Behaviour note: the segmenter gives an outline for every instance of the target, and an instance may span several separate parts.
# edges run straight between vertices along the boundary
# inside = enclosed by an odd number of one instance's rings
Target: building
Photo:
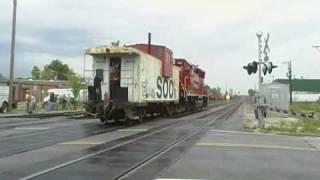
[[[261,93],[263,97],[264,104],[267,104],[269,108],[270,107],[284,110],[288,110],[289,108],[289,86],[288,84],[276,83],[265,83],[267,84],[262,84],[261,89]]]
[[[292,79],[291,83],[292,89],[292,100],[296,102],[312,102],[319,101],[320,93],[320,79]],[[277,79],[273,81],[277,83],[288,84],[289,86],[289,80],[287,79]]]
[[[44,97],[47,96],[48,89],[59,88],[70,88],[70,85],[68,81],[45,80],[19,79],[15,79],[13,83],[13,97],[15,101],[25,101],[25,97],[26,93],[29,93],[35,97],[37,101],[41,102]],[[0,80],[0,83],[8,83],[8,80]]]

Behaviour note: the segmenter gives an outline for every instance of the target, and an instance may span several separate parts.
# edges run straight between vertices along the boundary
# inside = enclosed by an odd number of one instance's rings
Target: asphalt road
[[[36,119],[23,120],[17,119],[11,121],[7,119],[0,119],[0,180],[25,178],[38,179],[112,179],[126,168],[149,157],[152,153],[161,149],[194,131],[198,132],[171,148],[165,151],[149,161],[139,168],[135,169],[128,175],[120,179],[262,179],[320,179],[319,169],[320,165],[319,149],[320,143],[320,138],[282,136],[248,132],[243,129],[240,119],[241,115],[247,111],[248,107],[245,103],[231,116],[217,118],[217,114],[211,114],[198,119],[195,115],[179,118],[180,124],[175,124],[178,119],[156,119],[149,122],[128,127],[121,125],[105,126],[100,124],[98,120],[88,119],[71,119],[53,118],[40,120]],[[125,144],[128,140],[133,142],[126,145],[115,148],[110,151],[97,152],[121,143]],[[174,126],[159,133],[148,135],[149,131],[155,132],[173,124]],[[213,122],[212,124],[198,131],[206,122]],[[137,142],[132,139],[145,137]],[[93,156],[89,158],[81,159],[89,154]],[[38,177],[37,173],[44,173]]]
[[[108,131],[108,127],[101,126],[97,120],[87,119],[65,119],[49,118],[51,119],[40,120],[34,119],[23,122],[13,122],[14,120],[7,125],[1,124],[0,128],[3,128],[0,131],[0,158],[9,156],[45,147],[66,141],[80,138],[85,137],[99,133],[103,132]]]
[[[228,119],[216,122],[212,128],[198,141],[176,162],[166,169],[158,173],[157,179],[220,179],[263,180],[320,180],[320,175],[319,171],[320,163],[320,138],[286,136],[265,134],[248,132],[241,128],[240,115],[243,113],[240,107],[238,112]]]

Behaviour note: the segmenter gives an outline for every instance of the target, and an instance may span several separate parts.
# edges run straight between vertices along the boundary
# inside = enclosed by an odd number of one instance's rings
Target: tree
[[[211,89],[209,85],[205,84],[204,87],[205,89],[210,90]]]
[[[71,99],[71,104],[73,104],[73,108],[76,109],[77,103],[75,99],[76,99],[77,96],[78,98],[79,93],[82,88],[81,80],[80,76],[75,73],[74,74],[71,70],[68,75],[68,80],[70,83],[71,88],[75,98]]]
[[[72,91],[75,97],[78,97],[79,93],[82,88],[81,80],[80,76],[75,73],[71,72],[68,75],[68,80],[70,83],[70,85],[72,89]]]
[[[0,80],[6,80],[6,79],[0,72]]]
[[[219,87],[217,87],[216,90],[218,93],[221,93],[221,88]]]
[[[255,96],[256,92],[254,91],[256,90],[250,89],[248,91],[249,96]]]
[[[56,59],[57,60],[52,60],[50,64],[45,66],[43,70],[41,72],[41,78],[47,80],[53,80],[51,79],[58,80],[68,80],[69,73],[73,73],[73,71],[69,68],[67,64],[63,64],[60,60]]]
[[[36,80],[40,79],[40,75],[41,73],[39,67],[35,66],[34,65],[31,73],[32,75],[32,79]]]

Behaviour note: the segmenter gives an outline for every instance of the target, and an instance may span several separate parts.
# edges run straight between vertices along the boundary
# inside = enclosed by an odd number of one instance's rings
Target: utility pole
[[[288,72],[289,86],[289,90],[290,92],[289,91],[290,97],[290,104],[292,104],[292,72],[291,59],[288,63]]]
[[[289,90],[289,96],[290,104],[292,104],[292,65],[291,60],[289,61],[284,61],[283,64],[287,64],[288,66],[288,70],[287,74],[286,74],[288,78]]]
[[[9,100],[8,98],[9,103],[8,108],[8,112],[10,112],[12,111],[13,97],[13,88],[14,64],[15,47],[15,43],[16,25],[16,14],[17,0],[13,0],[13,14],[12,27],[12,31],[11,48],[10,66],[9,89]]]

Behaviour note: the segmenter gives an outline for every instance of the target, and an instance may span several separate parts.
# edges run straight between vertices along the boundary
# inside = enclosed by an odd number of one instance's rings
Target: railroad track
[[[3,118],[46,118],[50,117],[65,116],[71,116],[83,114],[86,112],[79,110],[81,111],[65,111],[47,112],[43,113],[27,114],[13,114],[1,115],[0,117]]]
[[[47,130],[35,131],[28,131],[22,134],[18,134],[14,135],[0,137],[0,141],[4,146],[6,148],[0,148],[0,157],[11,156],[9,155],[18,154],[24,152],[51,145],[67,140],[72,140],[105,133],[115,131],[124,128],[132,127],[140,124],[130,124],[132,125],[124,124],[118,126],[102,127],[104,129],[100,129],[96,127],[101,127],[99,124],[85,124],[75,127],[71,126],[59,128],[55,128]],[[67,122],[76,121],[80,118],[70,119],[66,118],[61,120],[55,119],[43,119],[27,120],[30,122],[20,122],[18,123],[12,122],[7,125],[5,123],[0,123],[0,129],[4,129],[21,128],[30,126],[47,124],[56,123],[60,123]],[[204,112],[198,112],[190,116],[200,116],[207,113],[209,113],[212,111],[208,110]],[[26,139],[27,144],[22,139],[22,143],[19,143],[19,145],[15,145],[15,141],[21,142],[22,138]],[[180,117],[184,117],[190,113],[181,116],[171,117],[175,119]],[[34,136],[37,140],[36,142],[31,142]],[[219,106],[223,104],[216,104],[215,106],[211,106],[211,108]],[[80,133],[83,131],[78,128],[84,129],[87,133]],[[55,138],[46,138],[49,135]],[[163,118],[157,120],[161,121]],[[3,127],[1,124],[5,124]],[[7,142],[11,142],[8,145]],[[61,133],[66,132],[68,133]]]
[[[95,125],[89,125],[85,127],[86,131],[85,133],[82,129],[76,129],[77,127],[69,127],[62,129],[53,129],[50,131],[36,131],[31,133],[23,134],[12,137],[6,137],[0,138],[0,142],[3,146],[0,149],[0,158],[9,156],[41,148],[53,145],[62,142],[66,141],[70,141],[78,139],[110,132],[117,130],[125,126],[108,127],[104,128],[99,128]],[[25,139],[25,141],[22,140]]]
[[[59,122],[68,121],[72,121],[82,119],[91,119],[88,117],[84,117],[84,112],[82,111],[75,111],[71,112],[61,112],[45,113],[33,114],[15,115],[1,116],[1,118],[11,118],[9,119],[17,118],[21,118],[25,119],[26,118],[31,119],[29,118],[33,118],[35,119],[25,121],[23,122],[18,122],[17,120],[13,120],[2,122],[0,120],[0,129],[4,129],[13,128],[20,126],[26,126],[33,125],[46,124]],[[225,103],[224,101],[217,101],[219,102],[212,103],[208,105],[209,106],[201,111],[203,111],[216,107],[226,104]],[[185,113],[178,114],[174,116],[173,117],[173,118],[177,118],[181,117],[195,113],[196,112],[187,112]],[[54,119],[42,120],[45,118],[56,117],[60,117],[63,116],[66,118],[60,120]]]
[[[120,174],[116,177],[115,177],[112,179],[119,180],[125,179],[127,178],[132,174],[138,170],[144,167],[153,161],[177,146],[181,143],[185,141],[186,141],[193,136],[194,136],[202,131],[208,127],[206,126],[211,126],[216,120],[221,118],[225,116],[228,116],[234,112],[236,108],[232,108],[232,109],[221,112],[217,112],[220,114],[218,116],[208,122],[207,125],[202,126],[187,134],[181,137],[174,142],[171,143],[166,146],[153,154],[134,165],[130,168],[126,170]]]
[[[13,121],[5,122],[0,122],[0,129],[6,130],[7,129],[17,128],[22,127],[28,127],[28,126],[48,124],[65,122],[69,122],[81,120],[84,118],[82,117],[77,117],[71,118],[67,117],[63,119],[45,119],[47,120],[41,119],[35,119],[29,120],[22,122]],[[210,109],[221,106],[226,104],[223,102],[216,102],[218,103],[213,103],[203,110],[195,113],[196,112],[188,112],[179,114],[171,117],[172,118],[180,118],[185,116],[194,114],[197,116],[202,116],[202,117],[210,115],[210,114],[212,110]],[[36,134],[40,135],[45,133],[47,132],[43,132],[39,131],[41,132],[32,132],[20,135],[12,136],[11,137],[5,139],[11,139],[19,137],[23,137]],[[129,125],[123,125],[122,128],[125,127],[129,127]],[[0,141],[4,139],[0,137]],[[111,125],[113,124],[108,124]],[[135,125],[137,124],[132,124]]]
[[[72,118],[74,119],[68,118],[63,118],[59,119],[36,119],[26,120],[22,122],[21,121],[23,120],[19,120],[3,122],[0,123],[0,129],[10,129],[18,127],[22,127],[26,126],[35,125],[49,124],[54,123],[68,122],[77,121],[81,119],[79,118]]]
[[[87,152],[94,152],[79,156],[79,158],[71,160],[26,176],[20,179],[26,180],[29,179],[45,178],[46,175],[53,177],[63,175],[65,171],[72,170],[73,168],[86,167],[83,163],[89,163],[96,158],[102,157],[106,157],[103,162],[105,164],[109,157],[119,157],[118,161],[125,161],[124,165],[119,168],[119,164],[116,171],[112,168],[104,167],[103,171],[109,175],[110,179],[124,179],[128,177],[133,173],[151,162],[170,150],[176,147],[176,146],[194,136],[200,132],[204,131],[217,120],[230,115],[241,105],[241,102],[233,102],[226,106],[219,109],[211,110],[190,115],[191,116],[180,118],[179,120],[165,124],[165,125],[153,128],[147,131],[138,133],[133,136],[122,138],[121,139],[94,147],[93,150],[88,149]],[[77,169],[76,172],[83,172],[89,169]],[[133,153],[133,156],[126,156],[125,153]],[[109,164],[112,167],[114,159]],[[121,159],[121,157],[126,157],[130,159]],[[147,145],[143,148],[143,144]],[[123,153],[120,155],[116,153]],[[63,177],[67,179],[69,177]]]
[[[20,127],[30,126],[37,125],[49,124],[54,123],[69,122],[76,121],[84,119],[81,115],[81,117],[66,117],[62,119],[36,119],[28,120],[21,122],[22,120],[16,120],[10,121],[0,122],[0,129],[4,130],[9,129]],[[210,112],[210,109],[224,105],[226,104],[223,102],[216,102],[218,103],[213,103],[211,104],[206,108],[201,111],[194,113],[196,112],[189,112],[178,114],[170,118],[178,118],[183,117],[189,115],[203,113],[204,111],[204,115],[202,116],[206,116],[208,109]],[[89,119],[90,118],[85,118],[85,119]],[[108,124],[111,125],[113,124]],[[1,137],[0,139],[1,141]]]

